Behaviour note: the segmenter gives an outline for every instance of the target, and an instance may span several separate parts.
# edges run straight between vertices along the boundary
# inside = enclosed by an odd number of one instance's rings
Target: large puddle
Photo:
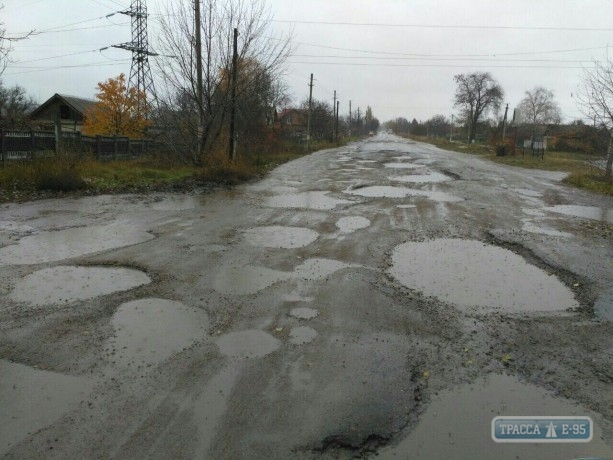
[[[377,457],[384,460],[404,458],[427,459],[470,459],[493,458],[502,460],[533,459],[551,460],[589,458],[612,458],[613,450],[602,441],[600,428],[595,424],[595,433],[590,444],[559,443],[538,444],[530,443],[498,444],[491,439],[491,420],[497,416],[591,416],[596,423],[596,416],[585,409],[566,400],[554,397],[539,387],[521,382],[514,377],[493,374],[472,384],[440,392],[435,396],[415,428],[399,444],[380,450]]]
[[[604,222],[613,223],[613,209],[611,208],[570,205],[556,205],[558,206],[547,207],[543,210],[576,217],[577,217],[603,221]]]
[[[281,248],[288,249],[304,247],[313,242],[318,238],[319,234],[315,231],[307,228],[280,226],[269,226],[265,227],[258,227],[246,230],[243,232],[247,241],[254,246],[272,248]]]
[[[459,202],[464,200],[463,198],[443,192],[422,190],[417,190],[403,187],[387,186],[370,186],[346,191],[344,192],[346,193],[359,196],[368,197],[397,198],[404,198],[412,196],[421,197],[425,197],[432,200],[440,202]]]
[[[369,219],[359,216],[347,216],[339,219],[336,223],[336,225],[340,232],[345,233],[350,233],[355,231],[361,229],[369,227],[371,223]]]
[[[263,357],[271,353],[280,347],[281,342],[272,336],[265,332],[257,330],[243,330],[245,331],[232,332],[221,336],[216,342],[222,354],[232,357],[241,359]]]
[[[110,339],[106,351],[111,354],[108,359],[122,366],[131,366],[135,367],[153,365],[162,361],[205,337],[209,322],[205,312],[187,306],[179,302],[155,298],[146,298],[122,304],[113,317],[112,322],[115,329],[115,336]]]
[[[87,397],[93,387],[93,381],[80,377],[62,375],[57,373],[39,370],[20,364],[0,360],[0,421],[0,457],[18,443],[32,434],[54,422],[68,412],[77,408],[80,402]]]
[[[320,191],[310,191],[312,192],[292,193],[270,197],[265,201],[265,205],[269,207],[282,208],[299,208],[319,210],[330,210],[341,204],[349,204],[354,202],[333,198],[327,195],[330,192]]]
[[[299,307],[291,310],[289,315],[299,319],[309,320],[318,316],[319,312],[315,309],[310,308],[306,307]]]
[[[292,272],[279,271],[259,266],[245,265],[247,266],[230,266],[222,267],[217,276],[215,283],[215,289],[222,293],[238,295],[253,294],[283,280],[297,279],[309,281],[322,279],[341,269],[356,266],[333,260],[328,259],[314,258],[305,261]]]
[[[299,326],[291,328],[289,335],[289,343],[296,345],[301,345],[309,343],[315,339],[318,334],[316,330],[308,326]]]
[[[452,178],[442,173],[434,171],[424,174],[418,174],[398,176],[394,176],[388,177],[388,180],[406,183],[439,183],[448,181],[452,180]]]
[[[396,247],[392,257],[392,267],[389,272],[404,285],[465,308],[476,306],[491,310],[501,310],[511,312],[535,312],[558,311],[579,307],[572,292],[555,277],[528,263],[520,256],[508,250],[477,241],[456,239],[440,239],[432,241],[406,243]]]
[[[19,240],[18,244],[0,248],[0,265],[13,265],[36,264],[67,259],[144,242],[154,238],[152,234],[138,230],[131,226],[123,224],[113,224],[109,225],[73,228],[62,230],[42,233],[25,237]]]
[[[387,163],[383,165],[388,168],[401,169],[415,169],[422,168],[425,166],[421,164],[410,163],[400,162],[394,162],[392,163]]]
[[[144,273],[136,270],[124,268],[90,267],[58,266],[37,271],[25,277],[17,282],[9,297],[13,300],[30,303],[39,306],[60,303],[65,303],[93,298],[99,296],[127,290],[150,283],[151,279]]]
[[[173,197],[168,197],[156,202],[151,204],[151,208],[157,211],[178,211],[194,209],[200,205],[203,199],[199,197],[189,196],[171,196]]]

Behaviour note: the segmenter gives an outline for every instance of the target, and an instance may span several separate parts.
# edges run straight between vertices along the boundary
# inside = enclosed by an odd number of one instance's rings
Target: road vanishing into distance
[[[384,133],[347,146],[318,152],[280,166],[259,182],[210,193],[98,196],[0,204],[0,458],[223,459],[406,458],[433,459],[536,459],[613,458],[613,200],[563,186],[564,174],[508,167]],[[494,416],[591,416],[595,433],[589,443],[497,443],[492,440],[491,425]]]

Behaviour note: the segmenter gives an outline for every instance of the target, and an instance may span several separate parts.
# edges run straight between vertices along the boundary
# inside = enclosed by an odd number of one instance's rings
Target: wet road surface
[[[564,187],[561,173],[510,168],[383,134],[362,142],[310,155],[277,168],[264,180],[232,190],[205,194],[167,194],[85,197],[0,205],[0,455],[9,458],[455,458],[548,458],[613,457],[613,200]],[[595,423],[595,436],[589,444],[495,444],[490,437],[491,419],[499,415],[589,415]]]

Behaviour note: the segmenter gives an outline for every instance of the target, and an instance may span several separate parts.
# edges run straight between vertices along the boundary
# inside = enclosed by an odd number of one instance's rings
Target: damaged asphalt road
[[[542,458],[613,457],[613,243],[613,204],[610,197],[597,196],[563,186],[560,173],[506,167],[383,133],[366,141],[312,154],[277,168],[264,181],[210,194],[121,195],[48,200],[0,205],[0,455],[6,458],[273,458]],[[497,444],[491,440],[491,419],[499,415],[588,415],[596,427],[592,442],[584,444]]]

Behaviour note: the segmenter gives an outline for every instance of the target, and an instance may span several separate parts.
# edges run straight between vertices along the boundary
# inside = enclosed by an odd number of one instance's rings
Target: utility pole
[[[197,100],[199,116],[198,133],[198,137],[200,144],[200,154],[202,154],[204,145],[203,139],[204,133],[204,117],[203,94],[203,73],[202,52],[201,27],[200,0],[194,0],[195,22],[195,47],[196,61],[197,83]]]
[[[352,103],[350,99],[349,104],[349,137],[351,137],[352,125]]]
[[[231,79],[232,77],[231,86],[231,94],[230,127],[229,158],[233,162],[236,158],[235,151],[236,147],[235,134],[236,99],[237,74],[238,56],[237,45],[238,33],[238,29],[234,27],[233,48],[232,70]]]
[[[336,104],[336,112],[335,129],[336,137],[335,135],[335,140],[338,142],[339,133],[338,132],[339,115],[339,111],[340,101],[337,101]]]
[[[336,120],[336,106],[337,108],[336,99],[337,95],[336,94],[336,90],[334,90],[333,103],[333,119]],[[336,136],[336,132],[334,128],[333,133],[333,137],[335,140]]]
[[[308,111],[307,126],[307,149],[311,148],[310,147],[311,129],[311,121],[312,101],[313,79],[313,74],[311,73],[310,77],[310,81],[309,85],[310,89],[309,94]]]
[[[506,123],[509,104],[507,103],[506,105],[505,112],[503,120],[503,124],[502,139],[504,145],[504,142],[506,134]]]

